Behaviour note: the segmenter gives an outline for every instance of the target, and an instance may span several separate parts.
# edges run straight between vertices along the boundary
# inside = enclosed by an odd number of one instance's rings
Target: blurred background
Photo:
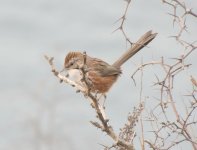
[[[123,14],[126,4],[124,0],[34,0],[0,0],[0,69],[1,74],[0,85],[0,150],[61,150],[65,149],[74,150],[82,149],[87,150],[98,149],[102,149],[101,144],[108,144],[112,142],[104,133],[92,126],[88,121],[95,120],[95,113],[90,106],[88,101],[84,98],[82,94],[77,94],[73,88],[64,84],[60,84],[56,77],[50,72],[50,67],[43,56],[46,54],[55,58],[54,62],[58,69],[62,69],[65,55],[71,50],[86,51],[88,55],[100,58],[112,64],[128,47],[124,38],[120,31],[112,32],[120,26],[119,22],[115,23]],[[112,125],[117,133],[124,124],[127,118],[128,112],[132,111],[132,108],[139,103],[139,98],[140,84],[135,86],[130,77],[132,73],[142,61],[146,62],[159,59],[162,55],[169,58],[176,56],[182,52],[179,46],[170,36],[177,32],[176,27],[173,29],[172,18],[166,14],[170,11],[169,7],[162,4],[162,1],[156,0],[133,0],[130,6],[127,17],[125,26],[125,30],[131,41],[136,41],[141,35],[150,30],[158,33],[157,38],[146,48],[145,48],[123,66],[123,73],[120,78],[107,95],[106,107],[106,111]],[[153,83],[154,76],[151,74],[154,70],[151,69],[146,72],[144,86],[144,97],[150,97],[154,95],[149,88]],[[196,21],[192,17],[187,19],[189,20],[193,34],[187,37],[192,39],[197,34]],[[188,5],[196,10],[197,4],[195,0],[188,0]],[[189,60],[197,67],[196,59]],[[193,70],[189,70],[194,72],[197,77],[197,72]]]

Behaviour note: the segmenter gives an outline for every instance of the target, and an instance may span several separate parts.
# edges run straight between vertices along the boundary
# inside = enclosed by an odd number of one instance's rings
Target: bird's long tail
[[[140,50],[144,47],[156,37],[157,33],[152,33],[151,29],[150,31],[146,32],[137,42],[132,45],[132,47],[127,50],[118,60],[113,63],[113,66],[118,68],[123,64],[130,58],[134,55]]]

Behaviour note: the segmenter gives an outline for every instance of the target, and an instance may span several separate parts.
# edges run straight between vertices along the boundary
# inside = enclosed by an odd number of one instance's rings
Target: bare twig
[[[91,103],[91,105],[94,109],[96,112],[98,120],[99,118],[100,123],[93,121],[90,122],[96,127],[99,128],[115,141],[116,146],[120,146],[128,150],[134,150],[134,146],[123,139],[120,139],[115,133],[111,125],[108,124],[109,120],[105,118],[105,111],[101,109],[100,105],[99,107],[99,102],[97,98],[90,92],[89,82],[86,79],[86,53],[84,53],[84,62],[83,66],[80,67],[83,77],[82,78],[82,82],[84,82],[85,86],[82,86],[78,84],[66,77],[60,74],[55,68],[53,62],[53,57],[49,57],[46,55],[45,54],[45,58],[48,62],[51,67],[52,71],[56,77],[68,84],[75,87],[89,99]]]
[[[126,40],[126,42],[129,42],[131,46],[133,44],[128,37],[126,33],[124,28],[124,24],[126,19],[126,17],[130,3],[131,3],[131,0],[125,0],[127,4],[126,3],[126,7],[124,13],[121,18],[116,21],[117,22],[121,21],[119,22],[121,22],[119,27],[115,30],[112,32],[118,31],[116,30],[120,30],[121,31],[123,35]]]

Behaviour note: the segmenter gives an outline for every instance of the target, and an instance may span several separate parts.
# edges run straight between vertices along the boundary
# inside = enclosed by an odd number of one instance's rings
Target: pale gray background
[[[127,48],[124,38],[120,31],[111,34],[120,25],[114,22],[121,17],[126,3],[122,0],[0,0],[0,67],[1,71],[0,88],[0,150],[64,150],[62,149],[77,150],[81,149],[85,150],[102,149],[99,143],[110,144],[110,139],[90,124],[89,121],[95,119],[95,113],[81,94],[76,94],[72,88],[64,84],[59,84],[58,80],[52,74],[48,65],[43,57],[44,53],[55,57],[55,62],[58,68],[61,69],[65,55],[71,50],[75,50],[86,51],[89,55],[101,58],[111,63],[123,53]],[[142,57],[144,62],[158,59],[163,55],[169,58],[181,54],[182,50],[173,39],[167,38],[172,34],[176,33],[176,29],[172,27],[172,19],[166,14],[170,11],[169,7],[162,4],[161,0],[133,0],[128,13],[125,28],[131,41],[135,41],[138,37],[150,29],[159,33],[156,39],[146,48],[137,54],[134,58],[124,65],[121,77],[115,85],[109,92],[106,104],[108,115],[111,123],[116,131],[123,126],[128,113],[139,101],[139,84],[135,87],[130,77],[131,73],[136,69],[136,64],[140,64]],[[152,69],[147,70],[146,78],[144,96],[153,96],[155,91],[148,90],[153,83],[154,75]],[[192,34],[189,35],[191,39],[196,39],[197,31],[197,23],[195,19],[191,17],[188,20],[191,27]],[[196,0],[188,0],[188,5],[192,7],[196,11],[197,5]],[[191,69],[187,72],[188,76],[192,71],[197,77],[197,72]],[[196,59],[189,61],[196,66]],[[177,89],[182,92],[188,89]],[[181,87],[184,83],[177,83]]]

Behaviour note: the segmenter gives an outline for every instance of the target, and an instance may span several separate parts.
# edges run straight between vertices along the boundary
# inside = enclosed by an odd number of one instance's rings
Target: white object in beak
[[[82,74],[80,70],[76,69],[69,69],[67,72],[69,76],[69,80],[70,79],[76,82],[80,82],[82,78]]]

